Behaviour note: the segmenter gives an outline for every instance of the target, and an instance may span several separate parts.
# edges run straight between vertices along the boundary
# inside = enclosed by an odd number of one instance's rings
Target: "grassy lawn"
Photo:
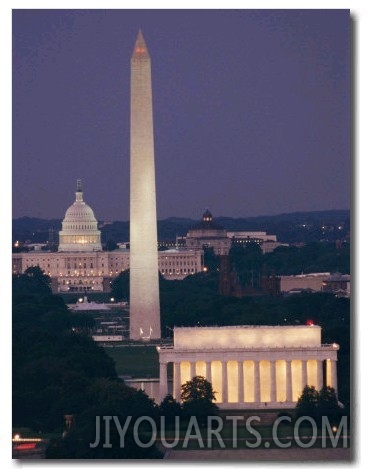
[[[115,364],[118,375],[128,375],[134,378],[159,378],[159,364],[157,351],[154,345],[142,345],[140,346],[106,347],[104,349],[107,354],[115,361]]]

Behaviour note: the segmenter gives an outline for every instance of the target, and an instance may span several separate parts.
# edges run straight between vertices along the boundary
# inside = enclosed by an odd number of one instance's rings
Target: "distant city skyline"
[[[158,220],[173,216],[198,219],[207,206],[215,216],[247,217],[304,211],[350,209],[350,16],[347,10],[13,10],[13,217],[62,218],[74,198],[76,179],[82,179],[85,199],[100,220],[129,220],[129,145],[130,57],[138,29],[142,28],[152,59],[157,204]]]

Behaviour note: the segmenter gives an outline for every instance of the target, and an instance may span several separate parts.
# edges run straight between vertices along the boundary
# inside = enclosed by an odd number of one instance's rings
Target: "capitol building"
[[[51,285],[53,293],[90,292],[111,292],[110,282],[123,271],[129,269],[130,255],[129,249],[118,249],[110,252],[102,250],[101,235],[97,220],[91,207],[84,201],[81,181],[78,180],[73,204],[67,209],[62,224],[62,229],[59,233],[59,241],[58,252],[36,251],[13,253],[12,258],[12,274],[20,274],[30,267],[39,266],[45,273],[51,277]],[[158,252],[158,266],[160,273],[169,280],[182,279],[203,270],[203,250],[199,249],[195,250],[179,248]]]

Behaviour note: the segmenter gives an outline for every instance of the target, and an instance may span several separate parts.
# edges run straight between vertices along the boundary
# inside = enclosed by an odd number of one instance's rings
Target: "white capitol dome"
[[[101,232],[98,230],[97,223],[93,210],[83,201],[83,195],[81,181],[77,180],[76,200],[67,210],[62,225],[62,231],[59,232],[59,246],[58,250],[61,252],[83,252],[102,251],[101,236]]]

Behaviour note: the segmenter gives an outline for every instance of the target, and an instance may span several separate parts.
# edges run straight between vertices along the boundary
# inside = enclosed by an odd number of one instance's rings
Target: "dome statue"
[[[59,246],[58,250],[61,252],[83,252],[102,251],[101,237],[101,233],[98,229],[98,224],[93,211],[84,201],[81,180],[77,180],[76,201],[67,209],[65,216],[62,222],[62,231],[59,232]]]

